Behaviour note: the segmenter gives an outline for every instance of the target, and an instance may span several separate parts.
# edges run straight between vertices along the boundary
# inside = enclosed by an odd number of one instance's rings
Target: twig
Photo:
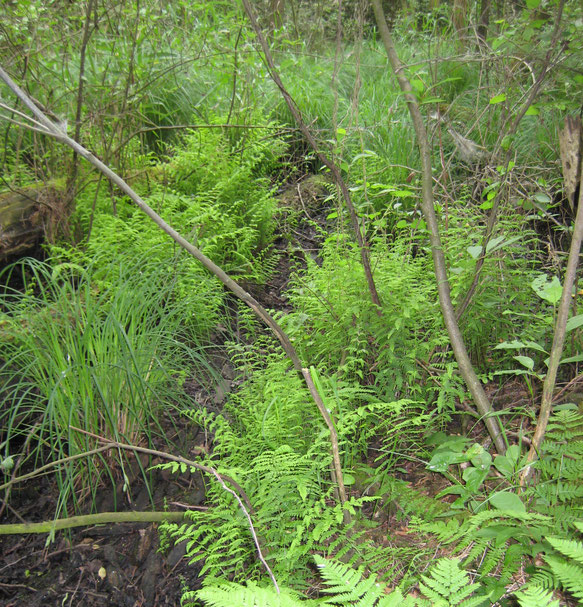
[[[234,496],[247,519],[252,537],[258,552],[258,556],[268,573],[276,590],[277,594],[280,594],[280,590],[273,573],[266,561],[262,553],[260,544],[252,522],[251,516],[243,504],[238,494],[234,491],[226,486],[221,476],[214,469],[213,471],[214,475],[224,490],[230,493]]]

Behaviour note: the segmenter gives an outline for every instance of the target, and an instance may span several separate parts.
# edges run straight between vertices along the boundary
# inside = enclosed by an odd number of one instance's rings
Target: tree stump
[[[63,194],[52,185],[39,184],[0,193],[0,261],[12,256],[21,254],[33,248],[44,238],[51,239],[55,232],[56,226],[62,219]]]

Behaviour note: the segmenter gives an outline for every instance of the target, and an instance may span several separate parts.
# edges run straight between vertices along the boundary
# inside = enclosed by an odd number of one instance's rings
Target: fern
[[[514,595],[517,599],[520,607],[559,607],[559,600],[553,600],[552,592],[534,584],[529,584],[528,586],[515,593]]]
[[[300,601],[299,597],[289,589],[284,589],[278,594],[273,587],[264,588],[250,582],[245,586],[231,582],[227,582],[216,586],[210,586],[195,592],[186,593],[182,599],[182,606],[194,605],[194,599],[202,600],[209,607],[308,607],[317,603],[314,601],[304,600]]]
[[[338,607],[477,607],[484,603],[484,596],[471,596],[480,586],[475,583],[471,584],[467,573],[461,569],[456,559],[440,559],[426,576],[422,576],[421,590],[430,600],[417,597],[411,594],[405,597],[398,588],[391,592],[372,575],[366,576],[364,566],[355,569],[342,562],[326,559],[316,555],[314,558],[324,585],[320,592],[325,596],[319,599],[307,599],[286,588],[276,589],[271,586],[265,588],[249,580],[245,585],[233,582],[223,582],[208,586],[200,590],[185,593],[183,597],[183,605],[193,605],[192,601],[201,600],[209,607],[231,607],[235,605],[245,607],[307,607],[318,605],[326,605]],[[534,591],[524,591],[529,597]],[[553,604],[543,607],[555,607]]]
[[[573,559],[578,565],[583,565],[583,543],[578,541],[565,539],[566,538],[549,537],[548,540],[551,545],[559,552],[568,558]]]
[[[583,600],[583,542],[562,537],[549,537],[548,541],[558,554],[553,554],[545,555],[545,559],[551,571],[562,586],[574,595],[578,599]],[[583,531],[583,523],[578,521],[575,525],[579,531]]]
[[[261,587],[251,581],[244,585],[228,582],[206,587],[198,591],[186,593],[183,597],[183,606],[195,605],[190,601],[201,600],[209,607],[287,607],[309,607],[319,605],[327,605],[339,607],[430,607],[429,602],[412,596],[404,597],[399,588],[387,595],[385,586],[376,582],[374,576],[364,577],[364,568],[353,569],[347,564],[314,556],[315,560],[324,583],[322,593],[329,596],[318,599],[306,599],[286,588],[281,588],[279,592],[272,587]]]
[[[583,568],[574,563],[570,563],[562,559],[551,556],[546,556],[545,558],[551,570],[562,586],[573,594],[577,599],[583,600]]]
[[[455,559],[440,559],[432,569],[430,576],[422,576],[423,582],[419,585],[421,590],[427,597],[433,601],[436,607],[455,607],[459,606],[468,607],[476,607],[483,602],[483,597],[476,597],[470,598],[470,595],[479,588],[479,584],[469,584],[469,578],[467,572],[460,569],[459,562]]]

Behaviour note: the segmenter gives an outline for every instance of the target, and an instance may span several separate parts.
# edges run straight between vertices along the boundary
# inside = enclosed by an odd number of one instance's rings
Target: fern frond
[[[538,586],[546,590],[553,590],[558,589],[559,585],[551,570],[547,567],[538,567],[535,572],[531,577],[529,581],[529,585]]]
[[[553,600],[553,593],[541,587],[531,583],[526,587],[514,593],[520,607],[559,607],[559,600]]]
[[[446,521],[442,520],[432,520],[430,521],[424,520],[417,516],[414,516],[409,523],[409,528],[415,532],[435,535],[439,542],[447,544],[455,541],[461,537],[464,533],[462,528],[458,519],[452,518]]]
[[[363,578],[364,567],[360,567],[356,570],[345,564],[337,561],[328,560],[316,555],[314,558],[326,586],[321,592],[331,595],[318,604],[325,605],[332,605],[338,607],[431,607],[426,600],[416,598],[410,595],[405,598],[400,590],[396,589],[389,594],[385,594],[386,590],[385,586],[377,582],[374,575],[367,578]]]
[[[548,537],[548,541],[558,552],[582,565],[583,565],[583,543],[578,541],[565,539],[566,538],[552,537]]]
[[[552,556],[545,556],[545,559],[553,573],[565,589],[566,589],[579,599],[583,601],[583,568],[575,564],[566,562],[565,560]]]
[[[423,581],[419,586],[424,595],[439,605],[442,604],[451,607],[456,607],[463,604],[466,607],[476,607],[483,602],[483,597],[475,597],[469,598],[472,593],[479,588],[479,584],[470,584],[468,573],[460,568],[458,559],[440,559],[431,570],[429,576],[421,576]]]
[[[260,587],[250,581],[246,586],[232,582],[228,582],[215,586],[208,586],[191,594],[193,599],[202,600],[207,607],[308,607],[317,603],[308,599],[301,601],[298,595],[289,590],[284,589],[278,594],[273,587]]]
[[[335,595],[327,600],[328,604],[341,605],[358,605],[359,607],[372,606],[383,593],[382,588],[373,577],[363,579],[364,566],[356,570],[340,562],[327,560],[315,555],[316,563],[326,585],[323,593]]]

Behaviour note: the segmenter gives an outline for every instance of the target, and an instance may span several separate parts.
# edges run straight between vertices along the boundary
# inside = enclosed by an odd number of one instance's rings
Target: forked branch
[[[422,164],[422,210],[428,229],[441,310],[456,360],[467,387],[471,394],[498,452],[502,454],[507,448],[500,430],[498,419],[493,415],[492,406],[472,365],[457,321],[452,301],[438,223],[434,207],[433,183],[430,147],[426,130],[416,97],[409,81],[404,72],[404,67],[397,54],[385,19],[380,0],[371,0],[377,24],[390,64],[402,90],[410,112],[415,131]]]

